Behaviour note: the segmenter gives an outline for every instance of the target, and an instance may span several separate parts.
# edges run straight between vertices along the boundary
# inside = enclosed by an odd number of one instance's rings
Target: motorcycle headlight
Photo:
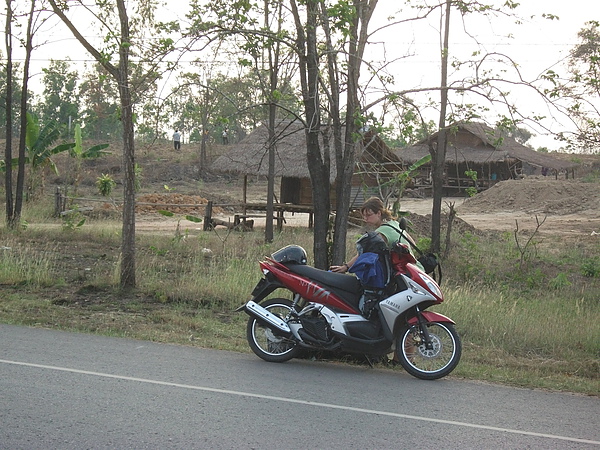
[[[436,282],[427,275],[424,273],[422,273],[420,271],[419,275],[425,283],[428,289],[438,297],[441,299],[443,296],[441,291],[439,287]]]

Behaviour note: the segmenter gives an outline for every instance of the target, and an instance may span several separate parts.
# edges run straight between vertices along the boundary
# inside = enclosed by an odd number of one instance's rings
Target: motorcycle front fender
[[[453,320],[446,316],[432,311],[423,311],[421,313],[424,318],[427,322],[436,322],[449,323],[454,325],[455,323]],[[408,323],[412,325],[418,324],[418,319],[415,315],[408,320]]]

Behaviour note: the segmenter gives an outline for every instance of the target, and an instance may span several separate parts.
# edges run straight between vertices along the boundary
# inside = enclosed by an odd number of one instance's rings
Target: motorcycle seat
[[[361,284],[357,277],[345,274],[337,273],[315,268],[307,265],[301,265],[293,264],[288,266],[288,267],[292,272],[302,276],[322,283],[327,285],[344,291],[351,294],[358,295],[362,292]]]

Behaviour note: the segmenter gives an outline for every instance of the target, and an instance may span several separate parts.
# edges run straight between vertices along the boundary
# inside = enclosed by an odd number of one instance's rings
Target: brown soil
[[[600,183],[586,183],[579,180],[560,180],[532,177],[519,180],[512,180],[500,182],[488,190],[464,201],[458,208],[459,216],[477,228],[492,230],[514,230],[517,226],[522,230],[534,230],[538,223],[545,222],[540,227],[540,232],[544,233],[564,235],[594,235],[600,232]]]
[[[477,229],[486,230],[512,231],[517,227],[523,231],[534,231],[540,221],[544,223],[538,230],[542,233],[577,236],[600,234],[600,182],[584,183],[581,179],[567,180],[548,177],[528,177],[523,179],[503,181],[471,198],[444,198],[442,206],[446,211],[451,203],[457,208],[458,218]],[[204,213],[204,205],[210,200],[221,207],[214,208],[214,216],[222,220],[232,221],[235,213],[239,212],[243,196],[243,183],[240,177],[200,172],[197,165],[196,150],[193,146],[183,145],[181,152],[176,153],[167,145],[150,147],[144,147],[138,153],[137,159],[143,174],[142,191],[138,197],[138,208],[137,229],[173,231],[182,216],[187,214],[202,217]],[[94,183],[96,177],[102,173],[109,173],[118,181],[120,174],[120,159],[114,153],[111,157],[87,163],[80,185],[80,190],[88,189],[87,195],[96,196]],[[411,211],[413,215],[426,216],[432,213],[432,199],[405,199],[401,200],[401,209]],[[266,180],[249,177],[246,196],[248,202],[266,202]],[[303,214],[287,214],[286,225],[306,226],[309,218]],[[228,148],[214,145],[209,151],[211,157],[216,157]],[[171,218],[160,215],[157,210],[169,210],[175,214]],[[101,207],[95,202],[95,209],[110,209],[111,205],[105,204]],[[260,218],[255,218],[255,226],[264,225]],[[585,161],[588,166],[597,165],[599,161]],[[60,177],[53,182],[60,186],[64,180]],[[193,229],[199,225],[187,222]],[[424,233],[430,227],[423,223]],[[60,172],[68,172],[68,166]],[[412,221],[423,222],[421,218]]]

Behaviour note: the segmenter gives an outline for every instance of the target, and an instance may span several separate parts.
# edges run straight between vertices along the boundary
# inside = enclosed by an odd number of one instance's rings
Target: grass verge
[[[138,287],[134,293],[124,294],[115,289],[119,258],[119,223],[89,221],[82,229],[69,230],[59,226],[42,228],[30,223],[29,229],[16,233],[0,232],[0,283],[3,293],[0,303],[0,322],[179,344],[243,352],[249,351],[245,336],[246,315],[232,311],[246,300],[260,276],[257,260],[290,243],[302,245],[311,253],[313,236],[306,230],[284,230],[272,244],[265,244],[259,231],[247,233],[204,233],[193,228],[176,235],[137,234],[137,267]],[[505,236],[456,235],[451,255],[446,262],[444,289],[446,301],[434,309],[452,317],[463,340],[463,359],[451,376],[519,386],[600,395],[600,285],[593,257],[599,253],[596,243],[554,243],[551,251],[538,246],[535,258],[525,265],[519,264],[512,245]],[[568,246],[569,251],[560,252],[561,258],[555,257],[558,245]],[[583,260],[588,266],[587,272],[580,270]]]

